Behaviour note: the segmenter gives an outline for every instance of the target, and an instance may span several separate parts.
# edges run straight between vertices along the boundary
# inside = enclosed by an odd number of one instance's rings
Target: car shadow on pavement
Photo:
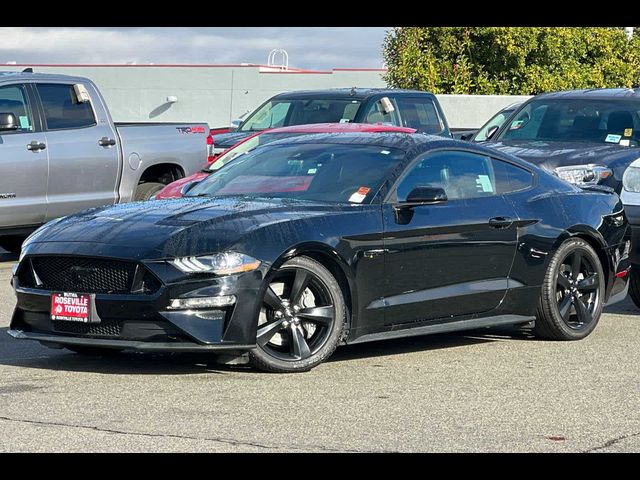
[[[377,357],[388,356],[442,349],[469,346],[474,344],[485,343],[493,341],[495,339],[483,337],[490,331],[487,329],[481,331],[479,336],[472,335],[474,332],[467,331],[463,333],[441,334],[436,334],[395,339],[383,340],[352,345],[348,345],[338,348],[328,361],[344,361]]]
[[[0,248],[0,262],[17,262],[19,255],[17,254],[10,253],[5,251]]]
[[[109,374],[166,375],[225,373],[246,371],[256,372],[245,365],[231,366],[218,363],[213,355],[193,353],[149,353],[123,352],[115,355],[99,356],[89,356],[77,354],[65,349],[52,349],[45,347],[34,341],[15,340],[7,335],[7,328],[0,328],[0,365],[53,370]],[[527,334],[518,329],[485,329],[457,334],[440,334],[397,339],[343,346],[338,348],[328,362],[336,362],[405,354],[415,352],[467,346],[510,338],[525,339]]]
[[[640,315],[640,308],[636,307],[629,295],[622,301],[614,304],[610,306],[605,306],[603,313],[608,314],[634,315]]]
[[[115,355],[99,356],[80,355],[65,349],[53,349],[40,345],[37,341],[25,340],[16,340],[7,335],[8,328],[0,328],[0,365],[53,370],[109,374],[169,375],[223,373],[231,368],[217,363],[211,354],[193,354],[189,353],[173,354],[123,352]]]

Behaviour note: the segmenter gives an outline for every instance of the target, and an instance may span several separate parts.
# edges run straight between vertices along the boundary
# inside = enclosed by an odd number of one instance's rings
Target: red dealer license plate
[[[58,321],[71,321],[89,323],[90,321],[91,299],[90,295],[85,294],[67,293],[52,293],[51,300],[51,320]]]

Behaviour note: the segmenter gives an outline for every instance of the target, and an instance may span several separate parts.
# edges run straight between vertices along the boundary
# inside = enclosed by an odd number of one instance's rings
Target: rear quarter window
[[[418,132],[430,134],[438,134],[443,132],[444,126],[441,120],[434,103],[431,98],[414,98],[410,97],[406,98],[401,97],[397,97],[396,101],[399,107],[403,126],[416,129]]]

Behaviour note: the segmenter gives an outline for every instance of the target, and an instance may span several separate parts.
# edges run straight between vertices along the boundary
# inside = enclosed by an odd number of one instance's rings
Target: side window
[[[433,134],[438,134],[442,132],[444,128],[432,99],[425,98],[400,97],[397,99],[400,110],[400,115],[402,119],[402,126],[413,128],[422,133]]]
[[[368,109],[364,117],[364,123],[375,124],[386,124],[396,126],[400,126],[401,124],[398,115],[398,109],[394,100],[395,99],[389,98],[395,110],[391,112],[386,112],[383,105],[380,100],[373,103]]]
[[[414,165],[400,183],[397,189],[397,201],[405,201],[409,193],[417,186],[443,188],[449,199],[454,200],[493,196],[497,194],[494,173],[491,159],[485,156],[462,151],[451,151],[437,152],[429,155]]]
[[[43,107],[47,127],[49,130],[79,128],[91,126],[96,124],[96,122],[90,102],[80,103],[76,100],[74,90],[72,85],[64,84],[37,84],[37,88]]]
[[[534,104],[528,104],[519,111],[516,115],[502,135],[501,139],[536,138],[541,138],[542,123],[549,105],[544,105],[533,108]],[[545,125],[552,125],[553,121],[550,123],[546,120]]]
[[[34,131],[33,122],[33,116],[27,99],[27,95],[23,85],[12,85],[10,86],[0,87],[0,113],[12,113],[15,117],[19,128],[15,130],[7,130],[2,132],[2,134],[11,133],[22,133]]]
[[[496,190],[498,194],[502,194],[514,192],[528,188],[533,184],[533,174],[526,170],[515,165],[496,159],[492,159],[493,166],[495,174],[495,180]]]

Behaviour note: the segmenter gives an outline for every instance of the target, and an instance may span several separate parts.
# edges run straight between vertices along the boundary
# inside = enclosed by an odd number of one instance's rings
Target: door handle
[[[488,222],[490,227],[497,228],[507,228],[513,224],[515,220],[512,218],[499,216],[501,217],[495,217],[491,218]]]
[[[102,138],[98,140],[98,144],[101,146],[105,147],[114,146],[116,143],[115,139],[113,139],[106,137],[102,137]]]
[[[46,144],[41,142],[35,141],[35,140],[27,144],[27,149],[31,151],[37,152],[37,151],[46,149]]]

